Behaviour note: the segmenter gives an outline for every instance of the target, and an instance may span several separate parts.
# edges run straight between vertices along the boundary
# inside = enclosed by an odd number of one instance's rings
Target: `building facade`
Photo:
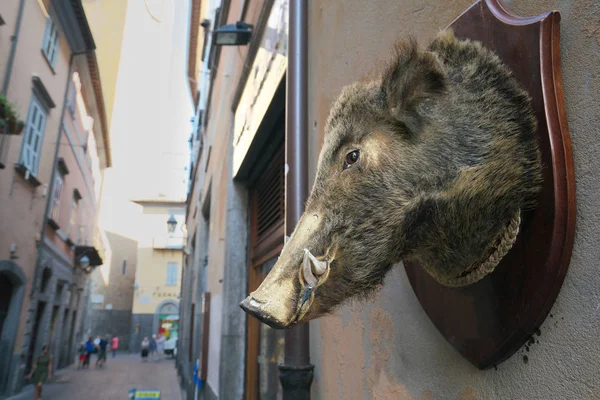
[[[84,337],[95,336],[117,336],[119,340],[119,350],[128,350],[137,259],[137,241],[110,231],[100,230],[106,239],[111,253],[107,253],[104,264],[92,272],[89,283],[89,294],[86,304],[86,316],[83,327]]]
[[[285,196],[281,195],[286,168],[281,148],[285,132],[287,47],[286,1],[222,1],[198,4],[196,22],[210,27],[206,30],[242,20],[255,26],[249,46],[217,48],[203,38],[203,25],[189,42],[201,56],[191,74],[197,77],[196,128],[190,140],[193,158],[186,214],[188,231],[180,312],[178,369],[189,396],[193,395],[193,367],[199,364],[203,399],[276,398],[280,396],[277,365],[282,359],[284,334],[246,318],[237,304],[262,281],[283,246]],[[516,15],[533,16],[555,9],[561,11],[561,44],[564,88],[573,148],[578,189],[577,230],[571,265],[551,315],[542,325],[535,345],[523,349],[495,369],[480,371],[463,358],[439,334],[419,304],[401,265],[393,269],[380,292],[369,302],[342,306],[332,315],[310,322],[310,359],[315,368],[311,391],[313,398],[333,399],[376,398],[426,399],[431,398],[593,398],[600,392],[599,365],[600,344],[595,339],[599,330],[595,297],[600,280],[595,272],[598,247],[594,242],[600,223],[596,208],[600,178],[591,172],[598,167],[596,140],[600,116],[598,96],[600,65],[589,62],[600,54],[597,13],[590,0],[579,3],[564,1],[506,1],[503,6]],[[411,34],[424,44],[473,3],[469,0],[454,3],[376,0],[365,9],[363,1],[338,1],[322,2],[308,1],[307,35],[308,61],[304,71],[307,75],[308,115],[305,122],[308,147],[308,190],[312,185],[330,106],[345,85],[358,81],[377,79],[382,67],[391,55],[394,42]]]
[[[135,199],[181,199],[185,197],[186,138],[190,124],[191,98],[185,72],[186,39],[182,33],[187,31],[188,3],[158,1],[96,0],[82,2],[92,31],[96,36],[98,61],[105,94],[107,115],[113,136],[114,167],[106,172],[99,222],[110,244],[111,252],[110,262],[93,272],[85,331],[92,335],[113,334],[119,336],[121,350],[133,350],[128,348],[137,323],[132,325],[133,307],[141,314],[154,314],[159,301],[150,312],[144,296],[134,307],[134,298],[138,299],[140,290],[136,285],[137,268],[147,267],[147,250],[152,248],[152,241],[149,245],[143,244],[148,234],[141,226],[147,222],[142,211],[146,208],[130,200]],[[168,286],[170,296],[162,299],[176,299],[173,288]],[[165,230],[168,214],[160,224],[160,229]],[[163,270],[156,279],[164,284]],[[166,249],[159,254],[168,254],[172,249]],[[153,327],[141,324],[151,332]]]
[[[185,241],[185,226],[184,221],[185,205],[183,201],[158,200],[139,200],[135,202],[141,206],[140,226],[144,232],[139,238],[137,253],[137,259],[138,265],[136,270],[131,325],[131,333],[129,347],[132,352],[139,352],[142,340],[155,334],[160,334],[168,338],[177,338],[179,322],[179,301],[183,255],[183,248]]]
[[[277,365],[283,361],[283,334],[246,317],[238,305],[253,285],[257,286],[273,264],[283,244],[284,190],[285,75],[287,66],[288,2],[284,0],[270,1],[215,1],[199,4],[190,18],[192,26],[200,24],[196,38],[194,30],[190,30],[190,56],[196,54],[195,71],[188,71],[195,76],[196,103],[195,128],[190,138],[192,154],[186,220],[188,231],[180,312],[180,336],[178,354],[178,368],[182,382],[191,397],[194,390],[193,377],[194,367],[198,365],[200,378],[204,383],[201,395],[205,398],[236,398],[281,397]],[[214,44],[210,33],[222,25],[236,23],[239,19],[254,26],[251,40],[247,47],[219,47]]]
[[[4,2],[0,6],[0,14],[5,24],[0,27],[0,64],[3,81],[2,92],[26,124],[21,135],[8,137],[1,135],[0,209],[0,271],[3,287],[0,364],[0,393],[9,394],[19,391],[35,357],[43,345],[48,344],[54,356],[55,368],[61,368],[72,363],[76,342],[80,339],[88,272],[101,263],[106,244],[98,234],[96,220],[104,169],[111,164],[110,150],[102,90],[95,55],[95,44],[79,1],[65,2],[49,1],[30,2],[21,0]]]

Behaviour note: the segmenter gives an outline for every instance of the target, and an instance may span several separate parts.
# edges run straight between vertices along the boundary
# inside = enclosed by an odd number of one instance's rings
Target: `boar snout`
[[[298,291],[297,284],[294,280],[295,274],[290,273],[293,272],[280,267],[278,262],[259,287],[240,303],[240,307],[246,312],[252,315],[261,321],[274,328],[280,329],[289,326],[294,316],[296,309],[296,299]]]
[[[253,299],[252,296],[249,296],[240,303],[240,307],[247,313],[253,316],[262,322],[276,329],[282,329],[286,327],[285,323],[278,320],[272,316],[266,313],[262,308],[262,304]]]
[[[303,216],[289,241],[284,247],[277,262],[259,287],[240,303],[240,307],[246,312],[272,327],[279,329],[289,327],[301,322],[313,303],[315,296],[315,289],[323,283],[327,278],[330,266],[329,261],[314,256],[309,249],[317,247],[316,243],[322,240],[319,217],[315,214],[308,216]]]

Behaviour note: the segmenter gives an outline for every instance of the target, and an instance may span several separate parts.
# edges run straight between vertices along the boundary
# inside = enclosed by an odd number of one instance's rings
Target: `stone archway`
[[[10,292],[2,294],[0,302],[0,393],[6,392],[8,382],[12,380],[12,376],[16,369],[11,367],[11,363],[16,365],[18,355],[14,355],[14,345],[19,323],[25,289],[26,278],[21,268],[14,262],[7,260],[0,260],[0,290]]]
[[[156,307],[153,324],[153,334],[155,334],[165,328],[170,336],[174,334],[178,335],[179,311],[179,303],[175,300],[164,300]]]

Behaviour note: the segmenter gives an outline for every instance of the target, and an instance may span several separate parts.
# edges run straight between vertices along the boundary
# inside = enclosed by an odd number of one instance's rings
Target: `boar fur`
[[[294,279],[294,293],[281,297],[282,306],[291,308],[296,317],[287,321],[271,321],[272,326],[285,327],[326,314],[349,298],[364,298],[380,287],[392,266],[403,260],[418,262],[432,277],[441,282],[459,276],[470,266],[485,257],[494,241],[518,211],[533,207],[541,185],[541,160],[535,136],[536,122],[529,97],[499,58],[477,42],[457,39],[449,29],[438,35],[426,49],[420,49],[413,39],[398,43],[392,60],[378,81],[367,83],[358,83],[345,87],[332,107],[327,122],[314,185],[306,205],[305,215],[319,220],[318,229],[300,243],[288,242],[277,265],[277,280]],[[309,309],[300,313],[303,282],[299,272],[302,248],[308,248],[312,254],[331,261],[327,275],[315,290]],[[268,320],[269,316],[254,313],[261,319]]]

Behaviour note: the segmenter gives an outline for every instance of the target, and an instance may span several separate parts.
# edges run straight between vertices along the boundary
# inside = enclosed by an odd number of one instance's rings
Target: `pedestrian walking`
[[[52,370],[53,358],[51,354],[49,354],[49,350],[47,345],[44,345],[40,354],[35,360],[31,371],[28,377],[34,385],[35,390],[34,395],[34,399],[38,400],[41,399],[43,384],[47,381],[52,379]]]
[[[105,337],[100,340],[98,347],[98,355],[96,363],[96,367],[101,367],[106,363],[106,359],[108,343],[108,335],[105,336]]]
[[[83,365],[85,368],[85,366],[89,367],[91,358],[91,356],[94,352],[95,348],[91,335],[85,345],[86,347],[86,355],[85,360]]]
[[[147,337],[144,337],[143,341],[141,343],[141,357],[143,362],[147,362],[148,353],[149,353],[150,342]]]
[[[156,335],[154,333],[151,338],[149,347],[150,351],[150,355],[152,359],[155,359],[156,355],[157,349]]]
[[[79,369],[83,368],[86,358],[86,354],[87,352],[85,342],[82,342],[78,350],[79,359],[78,368]]]
[[[119,344],[119,340],[118,336],[113,336],[111,342],[112,359],[116,357],[116,352],[118,348]]]
[[[161,334],[159,333],[156,341],[157,345],[157,351],[159,359],[162,357],[164,351],[165,341],[165,337]]]

